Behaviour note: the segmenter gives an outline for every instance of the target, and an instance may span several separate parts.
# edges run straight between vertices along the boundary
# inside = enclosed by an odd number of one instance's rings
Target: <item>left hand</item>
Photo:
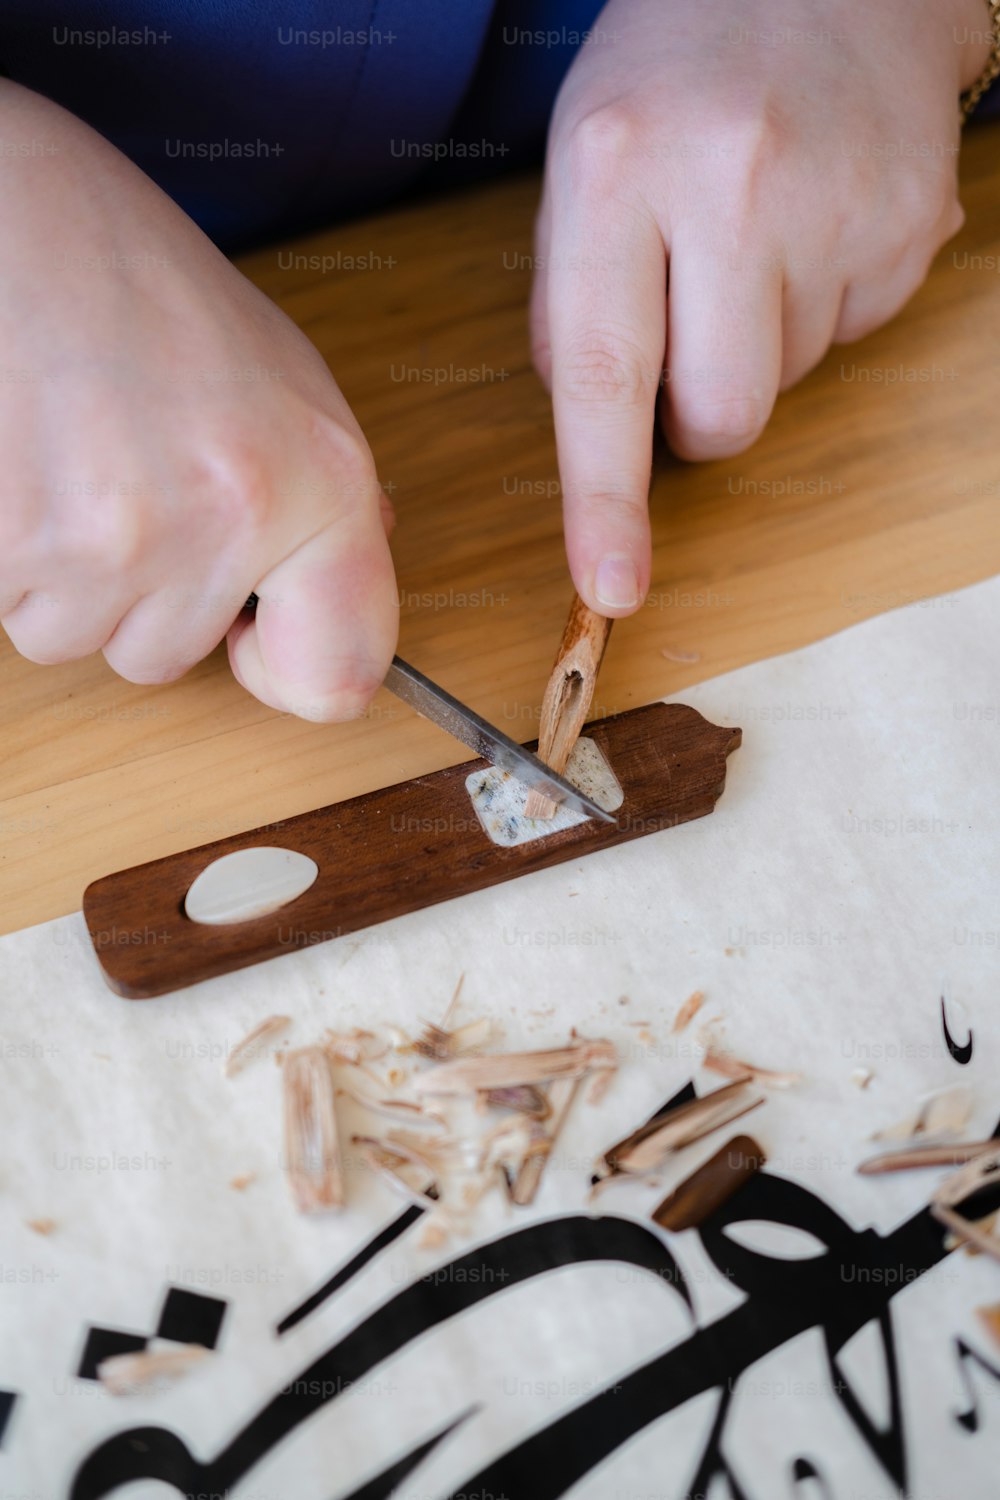
[[[964,222],[956,187],[959,93],[976,79],[989,54],[984,0],[831,0],[819,11],[805,0],[609,0],[566,77],[554,111],[539,224],[531,325],[536,365],[552,390],[569,562],[576,588],[589,606],[610,617],[632,614],[649,588],[650,554],[647,503],[653,428],[657,410],[674,451],[689,460],[730,456],[755,441],[779,392],[813,368],[834,341],[855,340],[892,317],[920,285],[937,250]]]

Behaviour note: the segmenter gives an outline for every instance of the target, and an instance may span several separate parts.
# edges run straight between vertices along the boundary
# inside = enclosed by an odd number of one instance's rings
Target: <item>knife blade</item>
[[[616,819],[562,776],[547,766],[532,752],[515,741],[400,657],[395,655],[384,681],[386,687],[422,715],[474,750],[498,768],[511,774],[527,786],[538,791],[558,805],[571,808],[599,821],[615,824]]]
[[[524,747],[398,656],[394,656],[384,682],[385,686],[424,717],[433,722],[501,770],[508,772],[530,788],[536,789],[552,802],[573,809],[599,822],[616,823],[617,819]],[[255,612],[258,602],[257,594],[251,593],[243,607]]]

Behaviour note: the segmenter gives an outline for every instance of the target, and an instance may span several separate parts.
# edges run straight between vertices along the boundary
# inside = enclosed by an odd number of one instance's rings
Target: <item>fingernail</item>
[[[629,554],[615,552],[604,557],[596,569],[594,587],[598,602],[610,607],[621,608],[634,607],[639,601],[639,590],[637,572]]]

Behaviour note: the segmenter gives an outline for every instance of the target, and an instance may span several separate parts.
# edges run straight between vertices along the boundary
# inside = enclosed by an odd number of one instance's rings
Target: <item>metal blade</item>
[[[526,785],[538,790],[555,803],[574,809],[602,822],[615,823],[615,818],[540,760],[535,754],[523,747],[396,655],[385,678],[385,686],[420,713],[502,770],[509,772]]]

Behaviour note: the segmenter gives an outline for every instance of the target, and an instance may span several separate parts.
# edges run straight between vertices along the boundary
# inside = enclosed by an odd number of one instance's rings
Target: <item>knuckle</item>
[[[552,373],[552,352],[549,342],[539,340],[532,343],[531,354],[533,367],[545,386],[551,385]]]
[[[953,197],[950,204],[946,208],[944,229],[945,237],[949,238],[959,233],[966,223],[966,215],[963,207],[957,197]]]
[[[742,109],[732,114],[720,136],[715,164],[722,205],[729,205],[729,211],[736,223],[752,222],[756,216],[754,205],[759,201],[763,184],[774,179],[776,165],[786,157],[791,136],[783,108],[773,101],[765,101],[757,110]]]
[[[314,412],[312,420],[312,435],[323,467],[330,466],[330,471],[335,477],[333,487],[334,496],[347,501],[378,500],[381,492],[374,460],[366,441],[360,432],[321,412]]]
[[[648,521],[648,502],[634,475],[611,476],[603,475],[599,483],[576,483],[566,497],[577,512],[584,526],[592,520],[598,520],[616,534],[627,535],[636,527],[645,528]]]
[[[607,331],[591,330],[586,337],[570,345],[559,360],[555,374],[557,387],[563,395],[576,402],[635,406],[647,397],[651,376],[645,369],[641,355],[632,343]]]
[[[590,110],[579,117],[568,127],[564,147],[564,166],[573,188],[578,192],[594,191],[600,198],[620,184],[622,164],[636,155],[641,146],[642,133],[641,124],[633,108],[624,101],[616,100]]]
[[[552,350],[547,328],[533,328],[531,339],[531,355],[534,367],[548,379],[552,366]]]
[[[264,528],[272,502],[272,489],[269,469],[258,444],[243,437],[221,443],[194,458],[192,478],[193,488],[204,498],[215,526],[227,535],[236,529],[241,536],[255,537]]]
[[[939,230],[943,222],[950,216],[956,196],[954,183],[950,176],[934,172],[920,171],[906,174],[901,180],[898,191],[898,223],[907,244],[914,236],[931,237]]]
[[[142,558],[146,532],[141,513],[141,502],[134,496],[104,491],[114,488],[101,484],[86,484],[81,494],[74,496],[65,516],[65,526],[60,541],[60,549],[79,569],[126,577]]]
[[[675,419],[689,445],[704,445],[709,452],[737,452],[754,441],[765,425],[767,413],[763,402],[755,396],[714,394],[710,392],[701,392],[675,403]]]

